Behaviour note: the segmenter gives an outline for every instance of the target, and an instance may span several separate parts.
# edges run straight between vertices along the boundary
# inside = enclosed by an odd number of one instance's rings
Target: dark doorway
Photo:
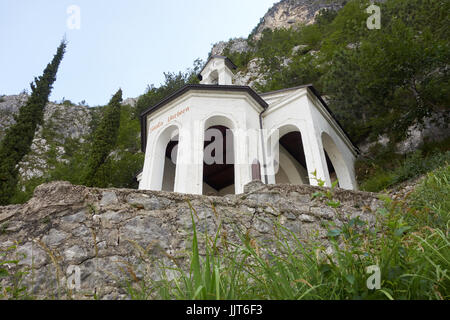
[[[224,126],[212,126],[206,130],[207,132],[211,129],[215,131],[210,140],[204,142],[205,157],[210,156],[219,161],[215,161],[212,163],[205,161],[203,167],[203,177],[204,187],[203,193],[209,195],[207,194],[215,195],[234,194],[235,175],[234,166],[234,151],[233,134],[231,130]],[[214,146],[210,155],[208,155],[209,149]]]

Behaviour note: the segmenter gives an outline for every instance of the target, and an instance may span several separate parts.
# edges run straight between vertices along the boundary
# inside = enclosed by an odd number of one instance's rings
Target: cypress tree
[[[37,126],[42,124],[43,120],[45,107],[52,89],[60,63],[63,58],[67,44],[64,39],[60,44],[52,60],[45,69],[42,76],[34,79],[34,83],[30,84],[31,90],[31,94],[25,105],[20,108],[18,116],[15,116],[16,123],[7,129],[3,140],[0,145],[0,205],[7,205],[16,191],[18,180],[18,165],[25,155],[29,153]]]
[[[117,140],[120,124],[120,119],[122,96],[122,91],[120,88],[116,94],[112,97],[105,110],[101,120],[93,135],[92,145],[91,150],[87,164],[86,172],[83,180],[85,185],[91,187],[95,186],[99,187],[103,187],[103,181],[100,172],[109,155],[114,149]]]

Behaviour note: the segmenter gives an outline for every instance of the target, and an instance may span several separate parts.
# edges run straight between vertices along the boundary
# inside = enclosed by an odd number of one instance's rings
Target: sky
[[[164,82],[164,72],[177,72],[192,67],[195,59],[200,58],[205,60],[214,43],[237,37],[247,37],[267,11],[278,0],[0,0],[0,95],[20,94],[24,89],[30,92],[30,84],[36,76],[40,76],[46,66],[52,59],[61,40],[65,37],[68,42],[67,51],[60,66],[50,101],[70,100],[76,104],[84,100],[89,106],[105,105],[118,89],[122,88],[124,98],[140,96],[151,83],[157,86]]]

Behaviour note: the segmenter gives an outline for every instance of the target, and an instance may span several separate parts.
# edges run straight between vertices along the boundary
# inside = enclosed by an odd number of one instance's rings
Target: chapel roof
[[[141,150],[145,152],[147,136],[147,121],[145,120],[148,115],[156,111],[184,94],[192,90],[203,91],[228,91],[243,92],[249,94],[253,99],[256,102],[265,110],[267,109],[269,105],[263,98],[267,96],[285,92],[292,91],[304,88],[309,89],[317,98],[353,146],[356,152],[360,152],[335,115],[324,100],[317,90],[312,84],[308,84],[274,91],[258,94],[249,86],[226,85],[200,84],[188,84],[162,100],[157,104],[150,107],[141,114]],[[214,57],[222,57],[227,59],[232,63],[228,58],[221,56],[213,56],[209,58],[211,59]]]
[[[261,106],[264,111],[268,107],[268,103],[249,86],[223,85],[199,84],[188,84],[165,98],[155,105],[147,109],[140,114],[141,120],[141,148],[143,152],[145,152],[147,131],[147,121],[145,121],[146,117],[150,114],[158,110],[174,100],[188,92],[193,91],[223,91],[230,92],[230,91],[246,93],[250,95],[255,102]]]

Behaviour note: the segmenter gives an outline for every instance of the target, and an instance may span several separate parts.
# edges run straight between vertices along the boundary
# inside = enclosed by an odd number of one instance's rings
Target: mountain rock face
[[[122,105],[128,105],[132,107],[135,107],[138,100],[138,98],[127,98],[123,100]]]
[[[0,97],[0,141],[4,135],[4,131],[11,125],[15,122],[14,115],[18,114],[20,107],[25,104],[28,99],[28,94],[23,93],[19,95],[14,95],[8,96],[4,95]]]
[[[261,73],[261,66],[264,61],[260,58],[255,58],[250,60],[247,66],[246,70],[242,70],[236,73],[234,77],[234,84],[236,85],[249,86],[255,88],[256,84],[264,85],[266,82],[265,75]]]
[[[450,125],[445,122],[446,116],[446,110],[441,112],[437,112],[430,116],[424,119],[424,123],[422,127],[417,125],[412,126],[408,128],[408,136],[403,140],[397,143],[396,144],[396,152],[400,154],[404,154],[412,152],[416,150],[426,141],[442,141],[449,137],[450,137]],[[358,147],[363,155],[370,153],[370,148],[374,147],[378,143],[386,147],[390,141],[386,134],[380,137],[374,142],[360,143]]]
[[[223,41],[221,41],[213,45],[210,55],[222,55],[224,52],[225,48],[230,48],[228,49],[232,52],[236,52],[240,53],[249,51],[250,47],[247,40],[243,38],[234,38],[236,39],[232,39],[227,42]]]
[[[87,137],[92,131],[92,120],[101,112],[100,108],[83,105],[75,105],[67,101],[63,103],[50,102],[46,105],[44,113],[44,121],[42,126],[38,126],[32,144],[30,153],[26,155],[19,165],[19,170],[22,180],[26,181],[43,175],[45,171],[49,169],[48,158],[50,154],[56,154],[56,161],[64,161],[63,157],[66,151],[67,144],[70,140],[76,143],[84,143]],[[10,126],[15,123],[14,116],[18,115],[20,107],[24,105],[29,97],[26,93],[16,95],[5,95],[0,97],[0,141],[3,139],[6,129]],[[135,106],[138,98],[128,98],[123,101],[123,105]]]
[[[345,1],[340,0],[336,1],[322,0],[283,0],[272,6],[252,32],[250,38],[257,40],[261,38],[262,32],[266,29],[273,29],[288,28],[302,24],[308,25],[314,23],[316,15],[323,9],[338,10],[344,6]],[[222,41],[213,45],[210,55],[222,55],[226,47],[232,52],[236,52],[240,53],[249,51],[251,49],[246,38],[236,38],[228,41]]]
[[[20,178],[25,181],[35,177],[41,177],[45,170],[49,169],[48,164],[48,153],[56,153],[56,158],[61,161],[65,151],[65,145],[69,139],[83,143],[86,136],[92,131],[90,126],[93,115],[99,110],[81,105],[76,105],[69,103],[58,104],[50,101],[46,106],[44,114],[44,121],[42,126],[38,126],[32,144],[30,153],[26,155],[19,165]],[[5,131],[8,127],[15,123],[14,116],[18,114],[20,107],[24,105],[28,99],[28,95],[24,93],[19,95],[3,96],[0,99],[0,140],[4,138]]]
[[[258,40],[261,38],[263,30],[268,29],[290,28],[303,24],[308,25],[314,23],[316,15],[323,9],[338,10],[343,7],[346,1],[312,0],[283,0],[273,5],[252,32],[249,39]],[[256,58],[249,61],[245,71],[239,71],[235,76],[234,83],[237,85],[243,85],[253,87],[257,84],[265,85],[264,74],[261,74],[261,59]],[[222,41],[213,45],[210,55],[224,55],[226,48],[230,52],[244,53],[252,50],[247,39],[241,38],[230,39],[228,42]],[[285,65],[291,62],[286,58]],[[301,45],[299,45],[296,49],[300,49]]]
[[[90,112],[88,107],[70,104],[58,104],[50,101],[45,107],[44,118],[44,127],[53,119],[57,118],[60,120],[65,119],[67,126],[62,123],[56,123],[59,133],[65,138],[79,138],[89,130],[86,126],[90,119],[88,115]],[[22,107],[27,101],[29,97],[27,94],[23,93],[19,95],[3,96],[0,99],[0,139],[3,139],[6,128],[15,123],[14,116],[18,115],[20,107]]]
[[[271,29],[288,28],[296,25],[303,24],[308,25],[314,23],[316,15],[318,14],[320,10],[325,9],[337,10],[343,7],[345,1],[313,0],[282,0],[274,5],[266,14],[254,30],[252,34],[257,41],[261,36],[263,30],[267,28]]]
[[[334,223],[339,227],[357,217],[373,226],[376,222],[376,212],[382,205],[376,194],[335,189],[332,197],[342,204],[337,208],[332,208],[325,203],[329,200],[311,196],[318,191],[325,192],[323,188],[309,186],[277,185],[266,185],[256,181],[246,186],[244,194],[221,197],[186,195],[168,192],[142,191],[126,189],[98,189],[72,185],[67,182],[55,182],[39,186],[35,191],[33,198],[25,204],[0,207],[0,253],[16,243],[18,249],[8,252],[6,260],[19,260],[18,265],[7,265],[12,273],[19,270],[28,271],[22,283],[29,288],[31,296],[37,299],[94,299],[127,299],[126,280],[131,280],[134,287],[138,286],[140,280],[149,279],[158,280],[161,263],[173,267],[173,261],[184,267],[189,266],[188,256],[192,243],[192,219],[195,220],[199,237],[200,254],[204,254],[205,229],[211,237],[220,228],[221,239],[218,243],[219,250],[223,249],[223,237],[231,243],[242,244],[236,230],[258,244],[267,243],[270,251],[280,231],[275,227],[277,223],[294,233],[299,240],[320,241],[328,251],[332,250],[328,240],[326,223]],[[68,290],[68,279],[73,273],[74,267],[79,271],[80,287],[76,290]],[[10,286],[12,278],[0,278],[0,287]]]

